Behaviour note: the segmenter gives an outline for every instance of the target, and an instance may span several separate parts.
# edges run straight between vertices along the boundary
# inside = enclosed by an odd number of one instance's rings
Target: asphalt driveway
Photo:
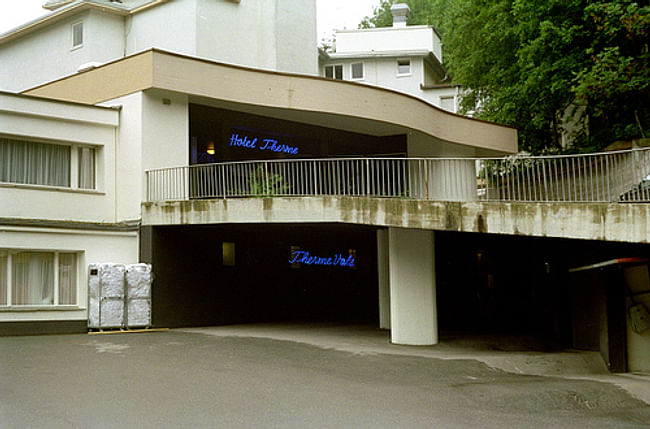
[[[0,337],[0,428],[168,428],[187,427],[210,428],[524,428],[631,428],[650,427],[650,406],[610,383],[541,376],[518,375],[491,368],[472,359],[448,359],[380,353],[355,353],[294,342],[264,338],[217,336],[194,332],[170,331],[142,334]]]

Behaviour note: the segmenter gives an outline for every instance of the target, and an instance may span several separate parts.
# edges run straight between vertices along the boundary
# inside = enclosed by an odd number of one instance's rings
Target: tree
[[[650,7],[627,2],[592,3],[585,8],[585,19],[590,20],[595,24],[596,33],[587,52],[591,59],[578,73],[574,81],[573,91],[588,107],[588,113],[599,126],[595,128],[590,136],[591,140],[606,139],[626,139],[649,136],[648,129],[650,122],[650,56],[648,45],[650,38]]]
[[[439,30],[444,23],[442,18],[449,5],[454,3],[453,0],[413,0],[401,1],[381,0],[380,5],[374,8],[373,16],[366,16],[359,25],[359,28],[371,28],[391,26],[393,18],[390,9],[393,4],[398,3],[407,3],[411,9],[411,13],[408,20],[408,25],[433,25]]]
[[[560,136],[572,132],[574,139],[574,149],[587,151],[600,149],[615,140],[642,137],[646,134],[650,120],[648,90],[650,80],[648,62],[649,8],[627,0],[600,2],[589,0],[549,0],[541,2],[533,0],[407,0],[412,10],[409,24],[431,24],[436,26],[443,39],[445,65],[454,81],[468,89],[461,105],[466,110],[477,110],[476,117],[515,126],[519,129],[520,148],[532,152],[559,151],[563,149]],[[363,20],[361,26],[391,25],[390,0],[383,0],[372,16]]]

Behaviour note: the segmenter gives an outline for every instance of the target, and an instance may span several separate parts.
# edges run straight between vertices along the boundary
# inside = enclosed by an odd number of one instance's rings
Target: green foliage
[[[264,168],[260,165],[255,171],[250,174],[249,179],[249,184],[250,194],[256,196],[275,196],[284,194],[289,189],[288,185],[284,183],[283,177],[277,174],[266,176]]]
[[[650,6],[641,7],[636,3],[618,1],[620,2],[594,3],[585,8],[585,19],[593,24],[596,32],[586,52],[589,57],[587,64],[577,73],[574,81],[573,92],[589,106],[589,114],[599,125],[592,134],[592,139],[627,139],[648,136],[648,129],[650,125],[650,54],[648,48],[650,37]]]
[[[643,137],[650,127],[650,74],[648,44],[650,33],[650,8],[628,0],[619,0],[606,2],[589,0],[410,0],[411,13],[409,24],[433,24],[441,34],[444,45],[443,58],[447,69],[455,82],[468,89],[460,106],[464,111],[476,110],[476,117],[518,127],[521,149],[535,153],[561,151],[560,135],[571,133],[575,139],[575,150],[584,151],[600,149],[615,140]],[[366,17],[359,27],[388,26],[393,22],[389,6],[400,1],[383,0],[371,17]]]
[[[434,25],[439,31],[444,24],[443,15],[454,2],[453,0],[400,0],[402,1],[381,0],[380,5],[374,8],[373,15],[365,17],[359,25],[359,28],[365,28],[386,27],[392,25],[392,16],[390,8],[393,4],[400,3],[405,3],[409,5],[411,12],[408,21],[408,25]]]

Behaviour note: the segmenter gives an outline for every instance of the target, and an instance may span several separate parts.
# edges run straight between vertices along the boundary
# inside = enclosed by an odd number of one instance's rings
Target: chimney
[[[391,12],[393,16],[393,28],[402,28],[407,26],[407,19],[410,13],[410,9],[408,5],[404,3],[398,3],[391,6]]]

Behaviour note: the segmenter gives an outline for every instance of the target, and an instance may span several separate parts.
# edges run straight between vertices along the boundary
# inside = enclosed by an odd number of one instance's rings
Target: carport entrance
[[[436,232],[436,270],[439,325],[442,339],[449,335],[499,335],[527,337],[539,346],[557,348],[585,348],[576,340],[575,319],[588,308],[598,318],[605,314],[593,302],[610,305],[618,311],[625,311],[622,289],[599,301],[597,283],[578,284],[569,274],[569,269],[608,259],[629,256],[648,256],[650,249],[647,245],[576,240],[470,233]],[[594,335],[598,336],[602,333],[596,330]]]
[[[204,326],[256,322],[303,321],[328,321],[378,324],[376,233],[374,228],[342,225],[246,225],[212,225],[144,227],[142,231],[141,260],[152,263],[156,277],[152,294],[153,325],[159,327]]]

